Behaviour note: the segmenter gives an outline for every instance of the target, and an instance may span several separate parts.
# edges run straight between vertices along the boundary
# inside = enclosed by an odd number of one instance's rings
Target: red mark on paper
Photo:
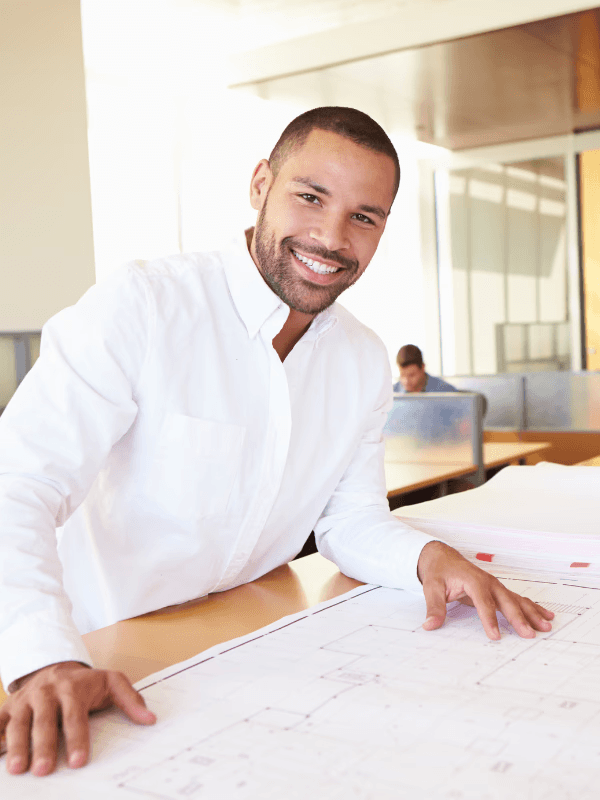
[[[571,569],[572,568],[585,568],[590,566],[590,563],[582,562],[574,562],[570,564]]]
[[[483,553],[477,553],[476,555],[476,559],[487,562],[492,562],[493,558],[493,554]]]

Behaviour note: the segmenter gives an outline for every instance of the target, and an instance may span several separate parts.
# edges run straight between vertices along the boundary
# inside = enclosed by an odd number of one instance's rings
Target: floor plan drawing
[[[530,640],[519,639],[501,617],[502,641],[489,642],[473,609],[456,603],[450,610],[447,624],[437,632],[422,631],[425,610],[423,599],[407,592],[364,586],[314,609],[283,620],[242,639],[226,643],[149,678],[137,685],[160,720],[154,728],[137,728],[112,710],[94,717],[94,761],[80,772],[63,769],[43,780],[44,800],[107,797],[129,800],[235,799],[273,798],[443,800],[596,800],[600,783],[600,590],[545,581],[504,580],[513,589],[556,611],[553,631]],[[41,779],[1,775],[0,795],[7,800],[29,797]]]

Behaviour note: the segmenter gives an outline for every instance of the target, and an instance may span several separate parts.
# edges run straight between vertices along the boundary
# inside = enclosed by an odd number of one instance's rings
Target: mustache
[[[357,260],[347,258],[337,251],[331,251],[326,248],[312,245],[307,245],[291,237],[287,237],[282,240],[281,246],[300,251],[304,254],[314,256],[317,260],[330,261],[335,262],[344,268],[351,271],[357,271],[359,264]]]

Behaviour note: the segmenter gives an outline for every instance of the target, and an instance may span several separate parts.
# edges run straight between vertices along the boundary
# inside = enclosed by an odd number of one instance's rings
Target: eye
[[[299,196],[304,200],[312,204],[316,204],[320,202],[319,198],[316,196],[312,194],[308,193],[301,193]]]
[[[359,213],[353,215],[355,219],[357,219],[359,222],[364,223],[370,225],[374,225],[374,221],[370,218],[363,214]]]

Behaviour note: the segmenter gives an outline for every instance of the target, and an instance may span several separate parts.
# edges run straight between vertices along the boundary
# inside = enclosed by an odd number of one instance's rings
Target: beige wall
[[[79,0],[0,0],[0,47],[2,66],[0,73],[0,182],[0,331],[38,330],[48,318],[62,308],[75,302],[94,281],[93,249],[84,78]]]

